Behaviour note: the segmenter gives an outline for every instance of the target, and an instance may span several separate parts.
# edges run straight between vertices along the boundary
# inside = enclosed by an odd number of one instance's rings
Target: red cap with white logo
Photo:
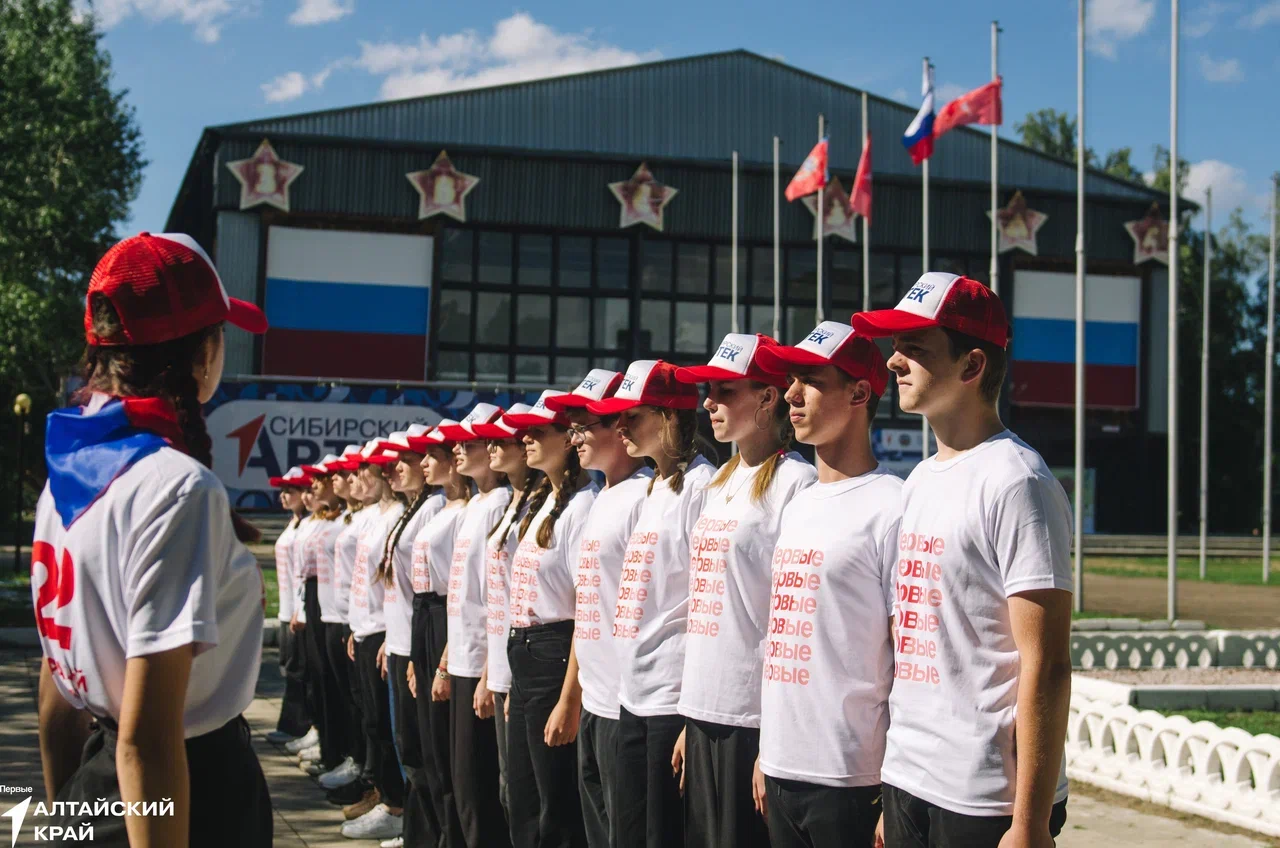
[[[593,414],[600,416],[611,415],[642,405],[648,405],[676,409],[696,409],[699,401],[698,391],[693,385],[681,382],[675,377],[676,366],[661,360],[640,360],[630,364],[614,396],[598,401],[589,402],[586,408]]]
[[[592,369],[574,390],[568,393],[559,393],[546,398],[546,405],[548,409],[555,411],[584,408],[591,402],[602,400],[613,395],[621,383],[624,375],[620,372],[603,369]]]
[[[778,346],[778,341],[764,334],[731,334],[726,336],[708,364],[704,366],[683,367],[676,370],[676,379],[682,382],[695,384],[717,380],[721,381],[747,379],[783,388],[788,384],[784,377],[767,372],[760,367],[757,358],[758,352],[768,347]]]
[[[280,477],[273,477],[269,478],[269,483],[272,487],[279,488],[285,487],[308,488],[311,483],[311,476],[300,467],[295,466],[289,469],[285,474]]]
[[[796,346],[774,346],[761,349],[757,357],[762,368],[776,374],[787,374],[794,366],[809,367],[835,366],[854,379],[866,379],[877,396],[883,395],[888,383],[889,377],[883,354],[871,339],[856,332],[850,325],[826,320],[820,324]]]
[[[879,337],[934,327],[942,327],[980,339],[1003,348],[1007,346],[1010,336],[1007,314],[999,297],[986,286],[975,280],[943,272],[928,272],[921,276],[895,308],[855,313],[850,320],[858,332],[866,336]]]
[[[398,462],[398,456],[384,448],[378,438],[369,441],[361,451],[361,464],[388,465]]]
[[[518,412],[513,409],[503,415],[502,420],[505,424],[521,429],[544,426],[558,426],[567,428],[570,422],[564,413],[550,408],[547,403],[548,398],[563,396],[568,393],[557,391],[549,390],[543,392],[533,406],[526,411]]]
[[[88,295],[100,293],[110,301],[121,321],[120,337],[102,338],[93,333],[92,301],[87,298],[84,322],[87,343],[96,346],[148,345],[171,341],[224,321],[256,334],[264,333],[268,327],[266,317],[257,306],[228,296],[211,260],[196,241],[184,233],[154,234],[144,232],[115,244],[99,261],[91,276]]]
[[[424,438],[431,428],[427,425],[413,424],[405,431],[394,432],[379,443],[384,449],[392,451],[422,453],[426,446]]]
[[[309,474],[318,476],[331,474],[338,470],[342,462],[340,457],[334,454],[330,454],[325,456],[322,461],[314,465],[303,465],[302,470]]]
[[[434,430],[428,432],[421,438],[425,449],[433,446],[448,449],[452,447],[453,441],[445,435],[444,430],[458,426],[459,422],[452,419],[442,419]]]
[[[519,439],[524,433],[524,429],[510,426],[506,421],[507,416],[527,413],[533,407],[524,403],[515,403],[503,415],[491,423],[477,423],[470,425],[472,431],[481,438],[492,440],[498,440]]]
[[[457,425],[439,425],[438,429],[446,439],[455,442],[463,442],[476,440],[482,438],[471,429],[472,425],[479,423],[492,423],[500,418],[504,411],[501,407],[487,403],[482,403],[477,405]]]

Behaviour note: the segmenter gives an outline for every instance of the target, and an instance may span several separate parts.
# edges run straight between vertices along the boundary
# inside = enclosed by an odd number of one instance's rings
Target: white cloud
[[[253,0],[97,0],[90,6],[87,0],[76,0],[77,13],[82,14],[92,11],[102,29],[109,30],[132,16],[137,15],[153,22],[174,20],[192,27],[197,38],[206,43],[216,42],[220,38],[222,25],[230,16],[242,12],[253,4]]]
[[[1272,0],[1264,3],[1250,13],[1240,19],[1239,26],[1251,29],[1258,29],[1276,22],[1280,22],[1280,0]]]
[[[1180,29],[1180,33],[1190,38],[1195,39],[1203,37],[1213,30],[1222,16],[1226,13],[1240,7],[1235,3],[1223,3],[1213,0],[1194,10],[1189,20],[1183,23]]]
[[[260,86],[266,102],[271,103],[291,101],[301,96],[308,90],[308,80],[301,72],[293,71],[282,75]]]
[[[1131,39],[1145,32],[1155,17],[1155,0],[1088,0],[1086,11],[1086,33],[1090,50],[1107,58],[1115,58],[1118,42]]]
[[[1205,54],[1200,54],[1199,63],[1201,74],[1208,82],[1219,83],[1238,82],[1244,80],[1244,73],[1239,60],[1234,58],[1216,60]]]
[[[1215,218],[1220,221],[1226,220],[1229,212],[1241,206],[1247,212],[1256,212],[1266,208],[1267,196],[1251,190],[1245,173],[1242,169],[1219,160],[1212,159],[1190,164],[1185,195],[1189,199],[1203,206],[1207,187],[1212,187]]]
[[[935,93],[935,107],[940,109],[942,106],[966,93],[969,89],[953,83],[946,83],[936,88]]]
[[[297,7],[288,19],[289,23],[296,26],[306,26],[326,23],[338,20],[354,12],[354,0],[299,0]]]
[[[890,95],[891,99],[900,102],[906,102],[909,95],[905,88],[900,87],[891,92]]]

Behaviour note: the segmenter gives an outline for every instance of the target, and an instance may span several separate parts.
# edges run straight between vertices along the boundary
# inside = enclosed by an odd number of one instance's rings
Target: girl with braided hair
[[[510,820],[513,845],[519,848],[584,846],[586,841],[577,782],[577,737],[582,695],[573,648],[576,601],[577,556],[583,528],[598,489],[580,465],[578,454],[570,439],[568,417],[547,407],[546,399],[562,392],[545,392],[528,412],[504,415],[505,425],[526,430],[523,439],[529,466],[544,473],[516,535],[520,542],[512,558],[507,654],[512,677],[508,706],[508,767]]]
[[[671,758],[685,720],[677,712],[681,689],[690,587],[689,574],[691,543],[715,467],[699,453],[696,412],[698,389],[675,379],[676,366],[660,361],[647,360],[632,363],[613,397],[586,405],[594,416],[620,415],[617,426],[629,456],[653,460],[655,475],[624,554],[613,631],[621,668],[613,830],[620,848],[681,848],[685,842],[679,778],[672,773]]]
[[[716,441],[738,447],[710,483],[692,543],[688,629],[679,711],[687,720],[672,760],[673,769],[683,772],[686,844],[703,848],[768,848],[770,841],[767,824],[752,802],[753,771],[759,751],[761,698],[772,587],[773,554],[785,504],[816,481],[816,469],[790,449],[793,436],[789,405],[783,396],[788,383],[786,377],[762,370],[757,354],[779,347],[775,339],[761,334],[730,334],[724,339],[707,366],[677,369],[676,378],[685,383],[709,383],[705,404]]]

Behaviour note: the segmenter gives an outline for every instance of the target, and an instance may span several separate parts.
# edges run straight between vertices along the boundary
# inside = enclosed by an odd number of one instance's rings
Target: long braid
[[[411,504],[401,515],[392,531],[388,536],[381,559],[375,575],[390,586],[393,578],[393,568],[394,552],[407,525],[429,497],[427,488],[425,487],[418,492]]]
[[[541,509],[552,492],[552,487],[548,478],[544,475],[528,500],[528,510],[521,522],[518,533],[518,540],[522,541],[534,518]],[[530,490],[526,488],[526,495]]]
[[[504,538],[521,515],[529,502],[533,491],[537,487],[535,480],[541,476],[541,472],[534,469],[528,469],[519,501],[513,504],[514,509],[510,509],[503,514],[494,525],[486,538],[492,538],[501,531],[499,538]]]
[[[545,549],[553,544],[555,524],[570,500],[578,490],[582,479],[580,460],[576,449],[570,447],[566,454],[566,460],[561,475],[561,481],[551,512],[540,526],[536,536],[536,542],[539,547]]]

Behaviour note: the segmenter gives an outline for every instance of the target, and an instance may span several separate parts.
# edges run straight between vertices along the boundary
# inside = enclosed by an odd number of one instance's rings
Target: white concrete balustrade
[[[1077,668],[1136,669],[1141,668],[1237,666],[1275,669],[1280,667],[1280,631],[1253,632],[1216,630],[1204,632],[1129,632],[1077,631],[1071,635],[1071,652],[1073,663]]]

